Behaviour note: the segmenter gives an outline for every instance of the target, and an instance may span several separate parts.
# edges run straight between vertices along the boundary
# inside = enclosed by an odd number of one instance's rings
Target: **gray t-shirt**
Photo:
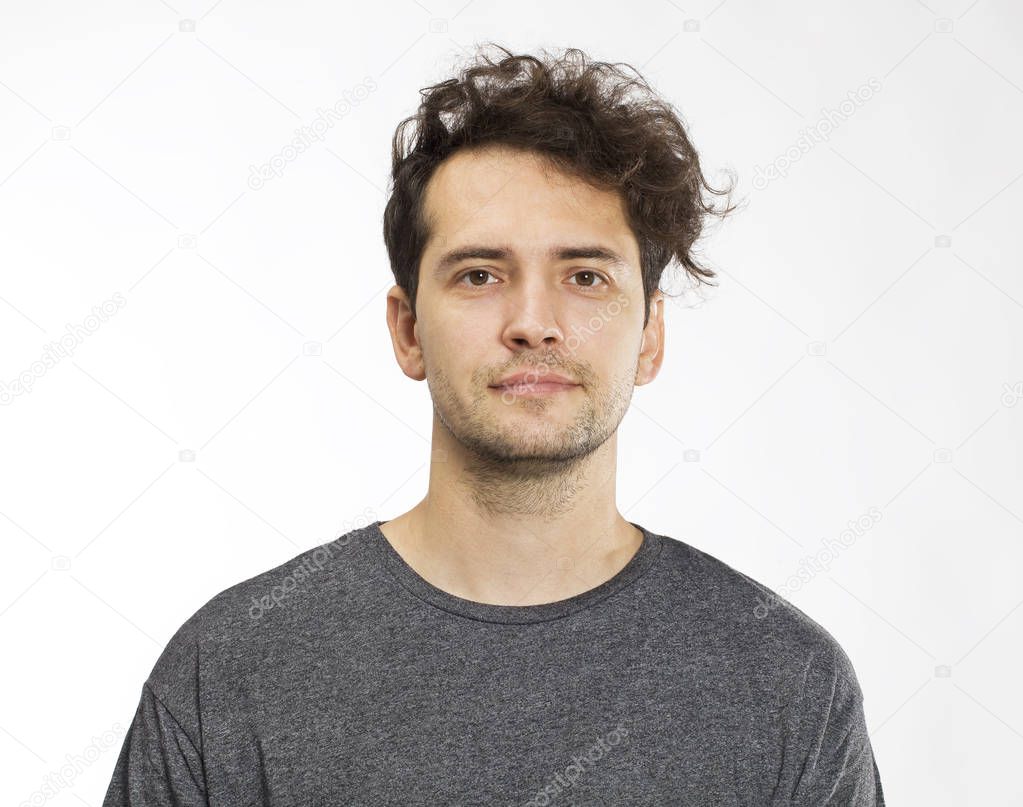
[[[741,572],[679,540],[642,530],[643,543],[625,567],[598,587],[559,602],[517,607],[477,603],[448,594],[422,578],[390,545],[376,521],[223,591],[204,605],[175,632],[145,683],[103,805],[280,805],[684,805],[788,805],[856,807],[885,804],[864,721],[862,695],[851,662],[832,635],[796,608]]]

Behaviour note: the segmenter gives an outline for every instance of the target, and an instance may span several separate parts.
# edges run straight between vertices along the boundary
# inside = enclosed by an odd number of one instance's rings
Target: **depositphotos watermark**
[[[594,744],[584,753],[575,755],[572,761],[565,769],[554,776],[552,781],[535,794],[523,807],[544,807],[551,804],[554,797],[573,786],[582,773],[601,759],[613,748],[625,740],[628,735],[627,729],[619,723],[617,727],[604,737],[598,737]]]
[[[841,102],[837,109],[821,109],[822,115],[814,125],[800,131],[800,138],[765,167],[755,166],[755,174],[752,183],[755,190],[764,190],[773,179],[787,176],[789,167],[800,159],[822,141],[827,141],[831,133],[852,116],[862,104],[871,99],[883,86],[878,78],[871,77],[865,84],[847,93],[847,99]]]
[[[0,381],[0,405],[8,405],[19,395],[26,395],[31,392],[36,381],[43,376],[63,359],[71,356],[76,348],[85,341],[85,338],[96,332],[100,326],[126,305],[126,300],[120,292],[115,292],[111,298],[92,308],[93,313],[88,315],[78,324],[67,323],[65,327],[66,332],[57,342],[51,342],[44,346],[42,354],[14,379],[9,382]]]
[[[1017,381],[1013,386],[1008,383],[1003,383],[1003,392],[1000,398],[1001,403],[1006,407],[1011,408],[1017,404],[1021,400],[1023,400],[1023,381]]]
[[[317,109],[317,117],[307,126],[303,126],[294,130],[297,136],[287,145],[260,166],[250,165],[250,173],[247,183],[251,190],[260,190],[269,179],[282,176],[286,165],[294,160],[314,143],[323,140],[327,131],[338,121],[350,113],[353,107],[364,100],[373,91],[377,89],[376,83],[372,77],[366,76],[363,81],[350,90],[345,91],[342,98],[326,109],[321,107]]]
[[[777,607],[782,599],[801,589],[820,573],[828,569],[841,552],[849,548],[865,533],[881,520],[883,513],[876,507],[871,507],[866,513],[848,522],[848,529],[842,531],[839,536],[822,539],[823,548],[811,556],[805,556],[801,559],[797,572],[788,579],[777,591],[775,595],[768,597],[767,601],[758,598],[758,603],[753,610],[754,616],[759,619],[766,617],[772,608]]]
[[[276,607],[287,605],[287,600],[315,573],[322,570],[334,555],[351,542],[353,532],[364,527],[371,522],[377,520],[377,515],[372,508],[366,507],[363,512],[363,517],[357,520],[358,524],[348,523],[341,528],[342,535],[332,541],[315,548],[311,553],[306,553],[301,562],[295,565],[268,593],[259,598],[254,596],[248,612],[251,619],[258,620],[268,611]]]

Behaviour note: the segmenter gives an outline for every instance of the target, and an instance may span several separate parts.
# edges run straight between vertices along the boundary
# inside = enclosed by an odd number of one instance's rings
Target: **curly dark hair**
[[[383,216],[383,234],[396,284],[407,293],[414,318],[420,259],[430,234],[422,205],[427,185],[437,166],[459,148],[496,144],[540,153],[556,168],[599,189],[619,191],[625,201],[629,222],[639,246],[645,298],[644,328],[649,318],[651,294],[659,288],[663,268],[674,258],[699,285],[717,274],[699,262],[692,250],[708,216],[724,217],[736,208],[730,204],[719,210],[712,197],[729,196],[735,185],[719,190],[708,184],[701,171],[698,155],[687,135],[685,125],[671,105],[656,95],[644,78],[628,63],[593,62],[578,48],[567,48],[560,57],[515,55],[502,46],[489,43],[505,55],[496,63],[484,51],[457,76],[419,91],[423,97],[417,112],[397,125],[392,144],[391,194]],[[618,68],[629,68],[634,78]]]

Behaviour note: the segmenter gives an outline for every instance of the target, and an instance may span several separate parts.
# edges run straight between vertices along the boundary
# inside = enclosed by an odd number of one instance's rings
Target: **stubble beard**
[[[473,377],[473,397],[466,405],[442,370],[438,369],[427,377],[436,417],[468,456],[460,483],[481,510],[495,514],[545,514],[552,517],[567,510],[579,489],[586,463],[616,431],[631,401],[635,369],[615,379],[611,386],[601,391],[590,384],[578,390],[546,397],[512,399],[488,389],[486,377]],[[568,408],[560,396],[576,396],[571,422],[564,426],[545,413],[556,406]],[[516,411],[503,411],[502,406]]]

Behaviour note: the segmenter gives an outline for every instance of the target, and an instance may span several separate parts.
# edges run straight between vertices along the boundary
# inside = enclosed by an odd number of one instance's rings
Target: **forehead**
[[[424,211],[430,235],[423,258],[463,242],[495,241],[545,252],[550,244],[575,240],[605,243],[631,260],[638,260],[638,247],[628,223],[626,208],[621,194],[611,190],[598,189],[555,168],[536,153],[496,146],[459,150],[438,167],[429,181],[424,198]]]

